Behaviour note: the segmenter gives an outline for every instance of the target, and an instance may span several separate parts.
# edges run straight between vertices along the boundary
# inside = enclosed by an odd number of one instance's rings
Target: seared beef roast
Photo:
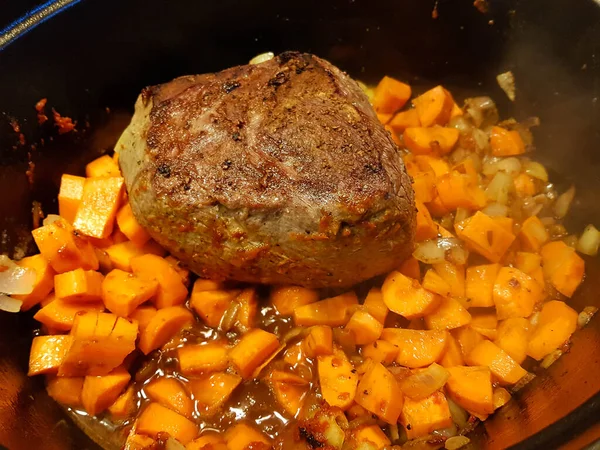
[[[116,147],[134,213],[153,238],[202,277],[262,283],[281,283],[316,287],[349,286],[393,269],[411,252],[415,227],[415,206],[411,183],[395,143],[378,120],[364,93],[352,79],[328,62],[310,54],[287,52],[260,64],[235,67],[217,73],[183,77],[144,90],[137,100],[134,117]]]

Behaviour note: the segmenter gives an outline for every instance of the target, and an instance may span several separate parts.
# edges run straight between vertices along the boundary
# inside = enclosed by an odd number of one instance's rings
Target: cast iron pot
[[[537,158],[547,165],[561,190],[574,183],[578,192],[569,228],[579,230],[588,223],[600,224],[600,205],[594,194],[600,191],[600,121],[598,116],[600,19],[600,7],[591,0],[565,0],[491,1],[489,13],[482,13],[473,7],[471,0],[439,0],[436,19],[432,19],[433,0],[254,0],[204,0],[62,0],[44,4],[23,20],[9,23],[37,2],[20,0],[1,7],[0,26],[8,25],[0,39],[0,149],[0,251],[16,256],[35,251],[29,232],[32,226],[32,201],[40,201],[45,213],[57,212],[56,197],[61,172],[80,173],[87,162],[110,149],[130,118],[134,101],[141,88],[183,75],[215,71],[248,61],[252,56],[267,51],[299,50],[317,53],[365,82],[374,82],[385,73],[408,81],[416,87],[443,83],[460,97],[487,93],[499,102],[503,118],[539,116],[543,125],[536,130]],[[510,403],[473,433],[472,448],[582,448],[600,437],[600,318],[594,319],[587,328],[575,334],[571,351],[539,376]],[[29,346],[36,326],[30,316],[0,313],[0,444],[12,450],[46,449],[57,450],[98,448],[45,393],[42,379],[26,377]],[[38,125],[33,104],[48,97],[48,105],[78,121],[78,132],[59,136],[50,124]],[[597,259],[587,258],[587,279],[571,302],[578,311],[588,305],[600,305],[597,293],[600,283],[600,265]],[[495,74],[512,69],[517,81],[517,101],[511,104],[495,83]],[[20,143],[14,120],[18,123],[26,143]],[[31,180],[25,175],[32,162],[36,166]]]

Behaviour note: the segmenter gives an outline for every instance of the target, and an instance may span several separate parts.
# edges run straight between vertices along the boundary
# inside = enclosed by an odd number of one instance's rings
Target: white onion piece
[[[484,151],[489,147],[489,141],[490,137],[489,134],[482,130],[477,128],[472,131],[472,137],[476,145],[479,150]]]
[[[275,56],[273,52],[265,52],[254,57],[250,60],[249,64],[254,65],[262,63],[274,58],[274,56]]]
[[[428,397],[445,385],[450,375],[448,371],[443,367],[435,363],[433,363],[427,368],[414,373],[400,382],[399,384],[401,389],[406,396],[416,400]]]
[[[437,240],[428,240],[417,244],[413,256],[418,260],[424,263],[428,264],[432,264],[441,263],[445,261],[445,249],[438,245]]]
[[[509,210],[508,206],[498,203],[489,203],[482,211],[483,213],[491,217],[504,217],[508,216]]]
[[[498,171],[499,170],[498,163],[500,162],[500,158],[494,157],[486,157],[483,162],[482,165],[482,173],[487,176],[489,177],[495,175]]]
[[[578,243],[578,239],[576,235],[570,235],[564,238],[563,237],[563,242],[568,246],[574,249],[576,249]]]
[[[595,225],[589,224],[584,230],[582,234],[577,243],[577,250],[585,255],[594,256],[598,253],[598,249],[600,245],[600,232],[593,226]]]
[[[164,448],[166,449],[164,450],[185,450],[185,446],[184,446],[178,441],[172,438],[169,438],[166,443]]]
[[[0,269],[4,269],[0,273],[0,292],[11,295],[14,294],[28,294],[32,292],[36,279],[36,274],[35,270],[27,268],[22,268],[17,265],[5,255],[0,255]]]
[[[546,170],[543,165],[538,162],[532,161],[528,161],[523,164],[525,171],[525,173],[537,179],[547,182],[549,178]]]
[[[473,126],[463,115],[454,117],[450,120],[447,126],[457,129],[462,134],[466,134],[472,130]]]
[[[529,320],[532,327],[536,327],[539,321],[539,312],[540,311],[536,312],[531,315]]]
[[[451,249],[448,256],[448,260],[453,263],[457,265],[463,265],[467,263],[469,255],[469,251],[464,248],[465,247],[460,246],[456,246]]]
[[[507,96],[511,101],[515,101],[516,96],[515,87],[515,78],[511,70],[503,73],[498,74],[496,78],[499,86],[505,92]]]
[[[485,191],[486,194],[489,199],[504,205],[508,204],[509,195],[514,189],[514,182],[511,176],[504,172],[498,171],[487,187]]]
[[[470,217],[470,212],[468,209],[459,207],[456,211],[454,221],[458,223],[463,221]]]
[[[44,226],[49,225],[61,219],[62,218],[58,215],[54,214],[50,214],[43,220],[43,224]]]
[[[470,443],[470,439],[465,436],[453,436],[446,440],[445,444],[444,445],[446,450],[457,450],[465,446]]]
[[[575,195],[575,187],[571,186],[568,190],[559,196],[556,201],[553,208],[555,216],[560,219],[564,218],[567,214]]]
[[[503,159],[498,162],[498,170],[502,170],[509,174],[514,176],[521,172],[522,167],[521,163],[517,158],[513,157],[509,157]]]
[[[550,353],[546,356],[544,358],[540,363],[540,367],[544,368],[542,369],[547,369],[553,364],[562,356],[563,352],[562,350],[556,349]]]
[[[0,293],[0,311],[10,312],[11,313],[15,313],[19,312],[23,302],[19,300],[12,298],[4,294]]]
[[[448,397],[447,400],[451,416],[453,421],[458,427],[461,430],[467,427],[468,423],[469,415],[464,409]]]
[[[586,326],[596,313],[598,310],[598,308],[593,306],[589,306],[584,308],[578,317],[578,328],[582,328]]]
[[[450,439],[458,434],[458,432],[457,428],[455,424],[452,424],[452,425],[446,428],[438,429],[433,431],[431,434],[434,438],[439,436],[443,438]]]

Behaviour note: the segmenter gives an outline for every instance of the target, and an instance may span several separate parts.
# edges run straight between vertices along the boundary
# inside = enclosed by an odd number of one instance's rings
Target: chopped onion
[[[459,207],[456,211],[454,221],[457,222],[461,222],[466,219],[470,217],[470,212],[468,209]]]
[[[571,186],[568,190],[559,196],[555,203],[553,208],[555,216],[560,219],[564,218],[567,214],[575,195],[575,187]]]
[[[448,126],[457,129],[462,134],[467,134],[473,129],[473,125],[463,116],[465,115],[461,115],[453,118],[449,121]]]
[[[495,410],[503,406],[510,401],[511,397],[510,393],[504,388],[494,388],[493,395],[493,406]]]
[[[563,237],[563,242],[568,246],[574,249],[576,249],[578,241],[578,239],[576,235],[570,235],[564,238]]]
[[[400,382],[400,387],[404,394],[409,397],[416,400],[428,397],[444,386],[449,377],[449,372],[443,367],[435,363],[433,363],[427,368],[414,373]]]
[[[539,310],[531,315],[529,320],[531,325],[531,326],[535,328],[537,326],[539,319]]]
[[[498,164],[500,162],[500,158],[496,157],[485,157],[483,162],[482,165],[482,173],[487,176],[491,177],[497,173],[499,169]]]
[[[491,217],[504,217],[508,216],[509,210],[508,206],[498,203],[490,203],[481,211]]]
[[[452,263],[458,265],[462,265],[466,264],[469,256],[469,251],[465,249],[462,245],[458,245],[450,249],[448,253],[448,260]]]
[[[525,171],[525,173],[535,178],[548,183],[548,174],[546,170],[543,165],[538,162],[532,161],[527,161],[523,164]]]
[[[232,301],[224,312],[219,325],[219,329],[222,331],[227,332],[234,326],[237,319],[237,315],[242,305],[237,301]]]
[[[19,300],[12,298],[4,294],[0,293],[0,311],[10,312],[11,313],[15,313],[19,312],[23,302]]]
[[[417,244],[415,251],[413,252],[413,256],[418,260],[424,263],[428,264],[432,264],[441,263],[445,261],[445,249],[438,245],[437,240],[428,240]]]
[[[586,326],[596,313],[598,310],[598,308],[593,306],[589,306],[584,308],[578,317],[578,322],[577,324],[579,328],[582,328]]]
[[[482,130],[477,128],[473,130],[471,135],[477,147],[481,151],[485,151],[489,146],[489,134]]]
[[[61,219],[60,215],[50,214],[43,220],[43,224],[44,226],[49,225]]]
[[[447,398],[447,401],[452,419],[454,423],[458,426],[459,430],[462,430],[466,428],[468,424],[468,420],[469,416],[465,409],[464,409],[449,398]]]
[[[446,450],[457,450],[461,448],[470,443],[470,439],[465,436],[453,436],[446,440],[445,444],[444,445]]]
[[[435,430],[430,434],[434,437],[438,437],[438,436],[446,439],[450,439],[458,434],[457,426],[453,423],[452,425],[448,427]]]
[[[589,224],[584,230],[582,234],[577,243],[577,250],[581,253],[586,255],[593,256],[597,255],[600,244],[600,232],[593,226],[595,225]]]
[[[262,63],[267,61],[273,59],[275,55],[274,54],[273,52],[265,52],[254,57],[250,60],[249,64],[254,65]]]
[[[180,442],[175,439],[171,438],[168,438],[165,445],[165,450],[185,450],[185,446],[183,446]]]
[[[556,222],[556,220],[552,217],[544,217],[540,218],[540,220],[545,227],[546,225],[546,227],[554,225]]]
[[[508,71],[497,75],[496,79],[501,89],[505,92],[507,96],[511,101],[515,101],[516,96],[515,87],[515,77],[511,71]]]
[[[32,292],[36,278],[36,274],[35,270],[27,268],[23,268],[17,265],[5,255],[0,255],[0,292],[11,295],[14,294],[28,294]]]
[[[503,159],[498,162],[498,170],[502,170],[509,174],[514,176],[521,172],[522,167],[521,163],[517,158],[513,157],[509,157]]]
[[[506,205],[508,202],[510,193],[514,190],[514,182],[511,176],[504,172],[500,171],[496,173],[496,174],[485,190],[487,197],[492,200],[501,204]]]
[[[496,106],[493,100],[489,97],[480,97],[469,98],[465,102],[465,108],[466,115],[471,117],[476,127],[481,127],[484,123],[489,124],[497,123],[498,118],[498,114]]]
[[[563,353],[563,351],[559,349],[556,349],[549,354],[541,361],[540,365],[543,369],[547,369],[561,357]]]
[[[536,376],[532,373],[529,372],[521,378],[516,384],[512,386],[510,390],[514,393],[519,391],[520,390],[532,381],[535,377]]]

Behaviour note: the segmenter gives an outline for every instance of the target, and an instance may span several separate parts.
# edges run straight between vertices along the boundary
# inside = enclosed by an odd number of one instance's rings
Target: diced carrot
[[[105,249],[114,268],[129,272],[132,272],[131,264],[131,260],[136,257],[148,254],[159,256],[163,256],[165,253],[164,249],[152,240],[148,242],[141,248],[137,246],[131,241],[116,243]]]
[[[496,315],[494,311],[486,310],[471,310],[471,321],[469,326],[484,336],[493,341],[497,336],[497,332],[498,320]]]
[[[113,269],[113,264],[108,254],[105,249],[97,248],[99,247],[94,247],[94,251],[99,262],[99,271],[105,275]]]
[[[130,380],[131,376],[125,368],[121,366],[116,368],[106,375],[100,376],[86,376],[84,382],[81,396],[83,406],[87,413],[93,416],[107,409],[110,405],[114,403]]]
[[[433,221],[429,212],[425,205],[420,201],[416,199],[415,202],[417,208],[415,241],[418,242],[437,237],[438,232],[437,229],[437,225]]]
[[[55,293],[57,297],[65,301],[76,302],[96,302],[102,300],[102,285],[104,277],[101,273],[90,270],[86,271],[81,268],[55,275],[54,279]]]
[[[422,284],[423,288],[433,293],[446,297],[450,295],[450,286],[434,269],[429,269],[425,274]]]
[[[128,317],[143,303],[153,297],[158,288],[157,280],[143,279],[132,274],[118,269],[113,269],[105,278],[102,284],[102,297],[107,309],[116,314],[123,317]]]
[[[468,302],[471,307],[490,307],[494,306],[493,293],[493,288],[499,271],[501,267],[498,263],[468,267],[466,271],[466,281],[465,292]]]
[[[444,281],[446,281],[450,287],[450,293],[452,296],[461,298],[465,296],[465,273],[464,266],[455,265],[447,261],[443,261],[445,262],[433,264],[432,267]]]
[[[246,423],[238,423],[228,429],[225,434],[225,442],[226,440],[228,450],[243,450],[260,449],[262,448],[267,449],[272,448],[270,441],[265,435]]]
[[[537,194],[536,186],[532,177],[525,173],[521,173],[514,179],[514,183],[517,194],[521,197],[531,197]]]
[[[197,345],[185,345],[177,349],[180,368],[180,372],[185,376],[208,372],[219,371],[226,369],[228,365],[228,347],[226,343],[218,341]]]
[[[130,262],[133,273],[140,278],[150,280],[155,280],[159,283],[154,300],[157,309],[176,306],[183,304],[188,294],[188,290],[182,281],[180,276],[165,259],[159,256],[150,254],[133,257]]]
[[[448,403],[445,396],[442,392],[438,391],[425,398],[417,400],[405,397],[403,406],[399,421],[403,426],[406,432],[408,439],[414,439],[425,436],[438,429],[448,428],[453,424]]]
[[[237,375],[224,372],[216,372],[191,381],[191,389],[198,406],[198,411],[201,417],[210,417],[215,415],[221,407],[229,398],[233,392],[242,382],[242,378]]]
[[[446,385],[447,391],[455,402],[470,412],[482,415],[490,414],[494,411],[492,386],[491,377],[491,372],[488,367],[478,366],[469,367],[461,366],[447,368],[450,375]]]
[[[113,158],[108,155],[104,155],[96,159],[86,165],[86,177],[120,177],[121,173],[117,163]]]
[[[454,105],[454,101],[450,93],[440,85],[424,93],[413,100],[413,104],[418,114],[421,126],[425,127],[429,127],[435,124],[444,126],[449,121]]]
[[[251,377],[254,370],[274,352],[279,347],[279,341],[276,335],[260,329],[253,329],[242,336],[240,340],[229,352],[230,359],[243,378],[247,379]]]
[[[402,108],[411,96],[411,90],[410,86],[386,75],[379,83],[375,89],[372,104],[375,110],[379,113],[392,113]]]
[[[50,293],[54,286],[54,278],[55,272],[44,257],[39,254],[21,259],[17,264],[21,267],[34,270],[36,274],[36,278],[33,287],[32,291],[28,294],[19,295],[15,294],[11,296],[22,301],[21,311],[25,311],[36,305],[45,299]]]
[[[196,437],[198,433],[198,426],[193,422],[181,415],[155,402],[151,402],[142,412],[136,422],[136,432],[142,434],[155,438],[162,432],[167,433],[173,438],[185,445]]]
[[[510,131],[494,125],[491,130],[490,141],[493,156],[513,156],[523,154],[525,151],[525,145],[520,135],[517,131]]]
[[[409,128],[420,127],[421,125],[418,114],[416,109],[410,109],[405,111],[399,112],[389,121],[388,125],[397,133],[403,133],[405,129]]]
[[[526,252],[516,252],[514,264],[516,268],[522,271],[536,280],[540,286],[544,286],[545,284],[544,276],[542,266],[542,257],[538,254]]]
[[[191,296],[190,305],[208,326],[215,328],[219,326],[224,313],[232,302],[238,295],[240,291],[232,290],[205,290],[201,289],[203,283],[198,283],[206,280],[197,280],[194,285]]]
[[[186,450],[227,450],[226,444],[224,439],[220,433],[214,432],[209,431],[207,432],[202,432],[202,435],[198,438],[192,441],[186,445]]]
[[[466,242],[471,249],[485,257],[492,262],[499,262],[502,258],[515,239],[514,235],[509,233],[491,218],[478,210],[471,218],[467,219],[459,224],[455,224],[457,236],[462,240]]]
[[[150,239],[150,235],[141,226],[134,217],[130,204],[128,202],[120,208],[117,214],[116,219],[119,229],[122,233],[138,247],[143,247]]]
[[[206,291],[223,290],[225,287],[223,282],[199,278],[195,282],[194,287],[199,291]]]
[[[181,382],[174,378],[161,377],[152,381],[144,387],[144,391],[150,400],[170,409],[190,419],[194,409],[194,404],[190,396]]]
[[[570,307],[565,302],[553,300],[544,304],[539,315],[537,324],[529,336],[529,341],[527,350],[527,354],[533,358],[539,360],[566,343],[577,327],[578,316],[577,312]]]
[[[353,332],[356,345],[365,345],[376,341],[380,336],[383,329],[383,324],[366,311],[360,310],[356,310],[344,328]]]
[[[378,288],[371,288],[368,293],[363,305],[368,313],[381,323],[383,324],[385,321],[389,311],[388,307],[385,304],[381,290]]]
[[[381,124],[386,125],[387,125],[389,121],[390,121],[394,114],[392,113],[376,113],[377,117],[381,123]]]
[[[470,327],[462,327],[452,331],[452,333],[457,342],[462,354],[462,358],[466,358],[469,354],[484,338],[480,333]]]
[[[271,288],[270,297],[271,302],[279,314],[286,316],[292,315],[295,308],[317,302],[319,299],[319,293],[315,290],[297,286],[275,286]]]
[[[29,359],[29,368],[28,375],[31,376],[42,374],[56,374],[64,361],[68,350],[71,345],[73,340],[72,336],[64,335],[56,336],[38,336],[33,339]]]
[[[369,358],[375,362],[380,363],[386,366],[392,364],[397,358],[399,350],[395,345],[383,340],[378,340],[361,348],[361,353],[364,358]]]
[[[560,293],[570,298],[582,281],[585,271],[585,264],[583,259],[570,247],[561,241],[556,241],[546,244],[541,250],[544,276]]]
[[[382,288],[383,299],[387,307],[392,311],[408,319],[422,317],[430,313],[439,305],[440,297],[422,288],[418,281],[407,277],[401,273],[394,271],[387,276],[383,284]]]
[[[427,170],[432,170],[437,178],[449,173],[450,169],[448,163],[443,159],[437,156],[431,155],[416,155],[414,158],[419,168],[424,171]]]
[[[255,288],[246,288],[237,296],[236,300],[240,306],[240,307],[236,316],[237,325],[241,330],[246,331],[254,326],[256,315],[258,311],[258,297]]]
[[[164,345],[170,339],[183,329],[187,327],[194,322],[194,318],[191,312],[183,306],[173,306],[160,309],[157,312],[151,319],[144,330],[140,334],[140,338],[138,346],[141,351],[146,355],[152,351]]]
[[[172,255],[168,255],[165,259],[169,264],[180,276],[182,281],[187,288],[189,286],[190,276],[190,271],[186,268],[184,264]]]
[[[317,357],[318,367],[319,382],[323,398],[331,407],[338,407],[343,410],[348,409],[354,400],[358,383],[358,377],[354,368],[344,352],[340,349],[336,347],[332,355],[322,355]]]
[[[73,342],[68,351],[65,360],[59,369],[58,376],[105,375],[124,362],[125,357],[135,349],[135,344],[138,333],[138,327],[136,323],[132,323],[125,319],[109,313],[88,312],[76,314],[70,334],[73,338]]]
[[[418,127],[410,127],[405,129],[403,133],[403,139],[406,146],[412,153],[418,155],[427,154],[433,154],[444,155],[450,152],[458,142],[459,132],[456,128],[435,127],[430,128]]]
[[[84,377],[53,377],[47,380],[46,389],[50,397],[62,405],[73,407],[78,407],[82,406],[81,398],[82,388],[83,390]]]
[[[528,373],[503,350],[492,342],[487,340],[483,340],[472,350],[466,358],[467,364],[474,366],[485,366],[489,368],[493,376],[503,385],[511,385],[516,383]]]
[[[458,328],[466,325],[471,322],[471,315],[461,304],[458,300],[450,297],[442,298],[441,303],[435,311],[425,316],[425,323],[428,329],[432,329],[437,330]]]
[[[399,351],[396,361],[400,365],[411,368],[418,368],[427,366],[440,359],[442,356],[446,347],[448,332],[444,330],[417,330],[393,328],[385,328],[380,338],[398,347]]]
[[[102,239],[110,236],[113,230],[114,222],[117,211],[124,187],[124,180],[120,177],[109,177],[107,178],[88,178],[85,183],[81,203],[77,211],[73,224],[74,228],[85,235],[90,237]]]
[[[61,331],[68,331],[72,328],[75,317],[79,312],[100,312],[104,310],[104,306],[101,302],[89,303],[81,303],[66,301],[62,299],[56,299],[41,308],[34,316],[35,319],[48,327]]]
[[[308,388],[300,385],[282,382],[271,382],[271,388],[279,404],[285,409],[287,413],[293,417],[297,417],[302,409],[304,405],[308,391]]]
[[[499,272],[494,287],[493,297],[497,312],[498,319],[500,320],[512,317],[528,317],[533,311],[535,305],[543,300],[543,291],[539,284],[529,276],[523,272],[515,268],[507,267],[502,267]]]
[[[433,171],[430,170],[426,171],[420,171],[413,175],[411,175],[413,179],[412,184],[415,195],[415,199],[425,203],[433,201],[437,195],[436,184],[436,179]]]
[[[457,171],[452,171],[438,178],[436,186],[440,201],[449,211],[453,211],[459,208],[465,208],[471,210],[477,210],[482,208],[486,205],[487,201],[485,193],[468,175],[462,174]]]
[[[440,365],[446,368],[451,367],[457,366],[464,365],[463,355],[460,347],[457,341],[452,334],[448,334],[447,339],[447,345],[442,357],[440,360]]]
[[[383,449],[391,444],[390,440],[380,427],[377,425],[363,425],[354,430],[354,437],[356,441],[359,445],[364,443],[368,443],[370,445],[374,445],[377,450]],[[364,447],[367,448],[372,448],[370,447]]]
[[[438,194],[431,202],[425,204],[426,206],[432,216],[433,217],[440,218],[445,216],[451,213],[451,212],[442,202]]]
[[[76,233],[71,225],[65,220],[61,218],[49,224],[38,228],[32,231],[33,237],[42,255],[57,273],[67,272],[79,268],[86,270],[97,270],[99,266],[97,257],[91,244],[83,237]]]
[[[549,239],[549,235],[544,225],[537,216],[531,216],[522,223],[519,238],[523,249],[528,251],[539,252],[543,244],[545,244]]]
[[[478,183],[478,172],[474,164],[473,159],[467,158],[456,164],[451,170],[467,176],[473,183]]]
[[[133,416],[137,409],[137,400],[135,391],[133,385],[130,385],[115,401],[112,405],[107,408],[111,416],[116,419],[125,419]]]
[[[451,119],[455,117],[462,116],[464,113],[464,111],[460,108],[456,102],[453,105],[450,116],[450,120]]]
[[[495,410],[503,406],[511,400],[511,395],[506,389],[498,387],[493,390],[493,404]]]
[[[354,292],[350,291],[338,296],[323,300],[296,308],[293,313],[294,321],[297,326],[327,325],[333,327],[344,326],[350,318],[351,310],[354,306],[358,304],[358,300]]]
[[[76,176],[67,174],[63,174],[61,178],[61,182],[58,197],[59,214],[63,219],[72,224],[75,217],[82,198],[85,181],[85,177]]]
[[[308,357],[314,358],[323,355],[329,355],[333,353],[333,335],[331,327],[322,325],[320,326],[314,326],[310,328],[308,334],[304,340],[304,349]]]
[[[154,450],[158,444],[154,439],[148,436],[143,435],[132,432],[127,436],[125,444],[124,450]]]
[[[398,421],[403,405],[404,397],[394,376],[381,363],[370,362],[367,370],[362,376],[356,390],[355,402],[388,424],[394,424]]]
[[[412,256],[408,257],[402,264],[398,270],[399,272],[407,277],[412,278],[420,282],[421,277],[419,261]]]
[[[157,309],[150,305],[144,305],[135,309],[129,316],[130,319],[136,321],[138,324],[141,333],[147,326],[156,313]]]
[[[528,319],[524,318],[510,318],[500,322],[497,331],[497,335],[494,341],[495,344],[506,352],[510,357],[514,359],[516,363],[521,364],[525,359],[527,355],[528,339],[530,323]]]

